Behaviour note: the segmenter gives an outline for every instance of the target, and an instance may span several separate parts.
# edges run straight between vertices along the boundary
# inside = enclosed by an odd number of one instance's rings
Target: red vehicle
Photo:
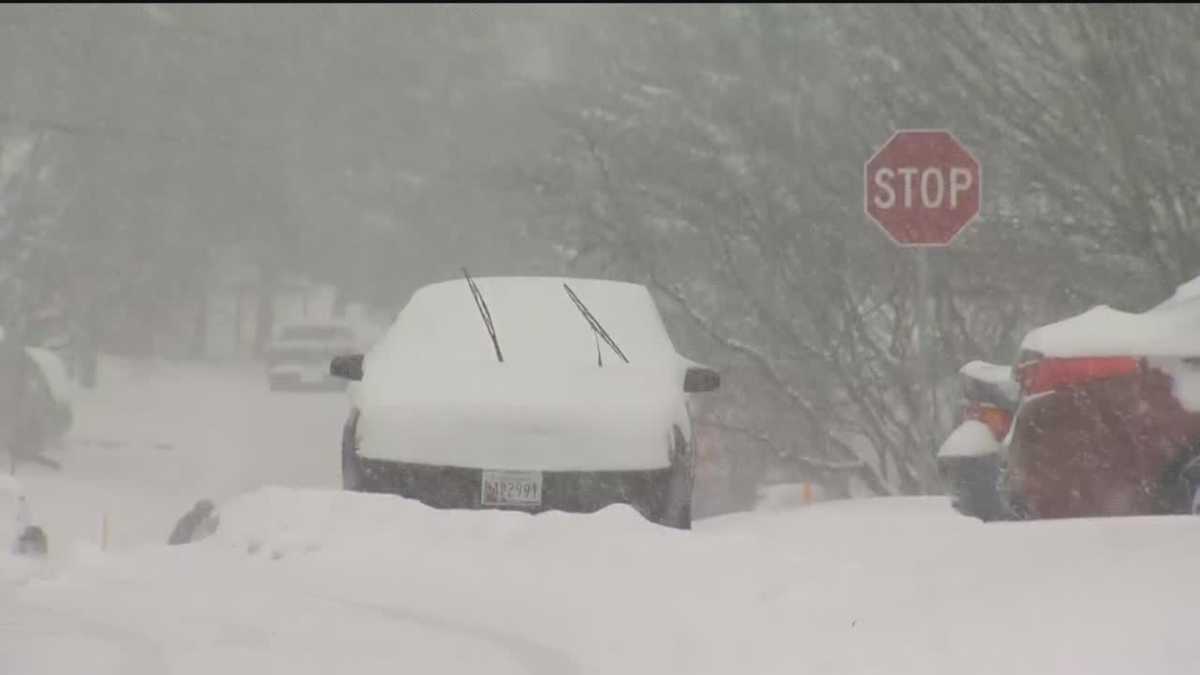
[[[1138,315],[1101,306],[1067,320],[1034,330],[1025,339],[1015,367],[1011,371],[1011,386],[1019,388],[1012,403],[986,393],[997,383],[966,374],[967,418],[945,443],[938,458],[953,487],[959,509],[985,519],[1009,517],[1050,518],[1195,513],[1200,511],[1200,284],[1200,279],[1181,287],[1169,301]],[[990,495],[1004,506],[998,513],[989,512],[985,506]],[[975,432],[986,414],[990,436]],[[989,495],[985,484],[990,470],[997,491]]]

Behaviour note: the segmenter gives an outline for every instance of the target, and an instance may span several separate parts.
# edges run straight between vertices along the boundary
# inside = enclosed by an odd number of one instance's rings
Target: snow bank
[[[672,532],[649,523],[629,505],[613,505],[586,518],[560,513],[537,514],[511,511],[437,510],[415,501],[388,495],[335,491],[297,490],[270,486],[220,506],[221,525],[211,541],[235,551],[277,559],[285,556],[322,551],[338,555],[369,550],[372,556],[403,557],[434,552],[435,547],[444,555],[446,546],[465,543],[472,548],[486,548],[489,540],[500,543],[500,550],[506,550],[503,542],[513,536],[523,539],[541,534],[547,544],[564,537],[573,540],[639,535],[654,538]]]
[[[1141,356],[1191,356],[1200,352],[1196,337],[1200,332],[1200,277],[1179,287],[1171,299],[1143,313],[1128,313],[1102,305],[1076,316],[1031,331],[1022,343],[1022,349],[1059,357],[1136,355]]]
[[[90,673],[257,672],[462,673],[485,667],[489,673],[792,673],[799,672],[920,674],[997,673],[1182,674],[1195,672],[1193,612],[1200,598],[1193,574],[1200,559],[1200,519],[1144,518],[985,525],[954,513],[944,498],[888,499],[828,502],[789,512],[741,514],[718,518],[689,533],[651,526],[626,507],[613,507],[592,515],[438,511],[389,496],[272,488],[258,491],[225,505],[218,535],[197,544],[100,557],[62,572],[55,581],[0,591],[7,617],[20,617],[17,632],[0,631],[0,663],[26,665],[53,640],[56,651],[118,649],[125,656],[111,666],[99,659]],[[29,675],[62,671],[47,667],[18,670]]]
[[[970,419],[963,422],[948,436],[939,449],[938,456],[944,458],[979,457],[995,454],[1001,450],[1001,443],[997,441],[989,428],[982,421]]]

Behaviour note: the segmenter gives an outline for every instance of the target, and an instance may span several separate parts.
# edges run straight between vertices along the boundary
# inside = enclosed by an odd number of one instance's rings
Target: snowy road
[[[336,439],[345,407],[339,396],[272,396],[253,373],[177,368],[114,375],[107,397],[82,401],[80,422],[61,475],[34,468],[19,476],[58,549],[55,559],[43,567],[0,555],[0,674],[88,674],[437,673],[896,673],[960,675],[964,673],[1195,673],[1194,614],[1200,603],[1200,520],[1187,517],[986,525],[958,516],[939,498],[886,499],[824,504],[785,512],[741,514],[705,521],[690,533],[654,527],[623,506],[588,515],[435,511],[398,498],[331,491],[337,475]],[[222,502],[222,527],[212,539],[182,548],[159,546],[175,517],[200,495]],[[112,546],[97,550],[96,512],[110,512]]]
[[[76,418],[64,449],[53,454],[65,467],[61,473],[38,466],[22,466],[17,477],[31,498],[34,514],[59,541],[100,543],[103,518],[107,520],[109,548],[118,548],[165,541],[176,520],[201,497],[220,501],[263,485],[335,487],[339,484],[340,433],[347,409],[344,393],[272,393],[267,388],[265,374],[255,367],[220,367],[107,360],[99,390],[77,392]]]

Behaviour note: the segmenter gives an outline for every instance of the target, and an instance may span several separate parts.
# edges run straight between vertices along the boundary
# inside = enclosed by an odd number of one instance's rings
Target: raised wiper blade
[[[493,344],[496,356],[499,362],[503,363],[504,360],[490,312],[486,302],[481,292],[465,267],[462,270],[490,338]]]
[[[596,318],[570,287],[567,283],[563,283],[563,286],[570,298],[593,330],[595,334],[605,341],[605,342],[625,363],[629,363],[629,360],[616,343],[611,336],[603,327]]]

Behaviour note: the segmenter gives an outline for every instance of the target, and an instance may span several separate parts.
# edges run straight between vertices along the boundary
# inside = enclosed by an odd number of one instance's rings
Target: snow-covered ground
[[[339,484],[340,433],[348,408],[344,393],[273,393],[268,390],[265,371],[257,367],[138,362],[110,359],[103,361],[101,388],[74,391],[74,423],[63,448],[51,454],[65,466],[61,473],[38,465],[21,465],[16,476],[30,500],[34,517],[60,543],[80,541],[100,546],[103,520],[107,519],[108,546],[117,549],[136,544],[164,542],[178,518],[200,498],[225,499],[263,485],[334,487]],[[0,515],[0,536],[9,524]]]
[[[345,405],[338,396],[268,394],[259,374],[173,366],[144,371],[124,367],[98,395],[80,401],[80,425],[63,455],[63,474],[31,469],[17,476],[59,553],[43,565],[0,555],[0,674],[272,673],[827,673],[1195,673],[1198,667],[1194,620],[1200,602],[1200,520],[1184,517],[985,525],[955,514],[942,498],[860,500],[710,519],[689,533],[652,526],[624,506],[588,515],[437,511],[397,498],[336,492],[336,442]],[[201,495],[221,503],[221,526],[214,538],[183,547],[160,546],[176,517]],[[94,524],[98,512],[110,512],[111,547],[100,552]]]

